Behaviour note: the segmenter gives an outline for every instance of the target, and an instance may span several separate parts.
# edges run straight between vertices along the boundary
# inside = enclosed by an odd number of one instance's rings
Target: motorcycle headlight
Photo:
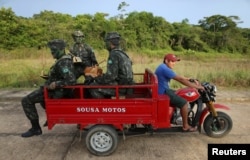
[[[213,86],[213,91],[212,92],[214,96],[214,102],[215,100],[217,90],[217,88],[214,84]]]
[[[217,92],[217,88],[214,84],[214,92],[216,93]]]

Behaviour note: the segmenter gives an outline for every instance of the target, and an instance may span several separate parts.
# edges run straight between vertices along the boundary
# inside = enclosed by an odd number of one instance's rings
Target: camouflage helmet
[[[117,32],[110,32],[108,33],[107,33],[105,37],[105,41],[115,39],[120,40],[121,37],[119,33]]]
[[[47,44],[50,49],[54,50],[58,49],[59,50],[64,50],[66,46],[66,44],[64,40],[59,39],[55,39],[50,41],[49,40],[48,44]]]
[[[75,30],[72,34],[72,37],[84,37],[84,35],[82,31],[78,30],[76,32]]]

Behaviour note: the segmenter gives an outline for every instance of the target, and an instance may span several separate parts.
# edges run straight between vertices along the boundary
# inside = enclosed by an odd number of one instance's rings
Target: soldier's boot
[[[39,124],[39,120],[33,120],[31,121],[32,127],[32,128],[28,130],[28,131],[20,135],[25,138],[31,137],[35,135],[41,135],[42,133],[42,132],[41,128]]]

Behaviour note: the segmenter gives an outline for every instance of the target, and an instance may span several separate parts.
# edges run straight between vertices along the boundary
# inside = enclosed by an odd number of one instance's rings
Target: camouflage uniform
[[[109,51],[109,55],[107,63],[107,72],[101,76],[94,78],[94,82],[90,85],[118,85],[116,84],[123,85],[129,85],[133,83],[133,79],[132,62],[126,53],[120,49],[119,50],[119,45],[120,35],[116,32],[109,32],[107,36],[111,35],[112,39],[112,35],[116,35],[118,39],[116,40],[118,41],[111,41],[112,44],[116,44],[114,48],[107,48]],[[115,89],[104,89],[101,88],[97,89],[90,89],[91,96],[95,98],[103,98],[107,96],[114,96],[115,94]],[[120,94],[126,93],[126,89],[120,90]]]
[[[81,62],[78,62],[74,63],[76,74],[76,78],[78,79],[81,75],[85,74],[83,72],[86,67],[90,67],[98,64],[96,59],[95,54],[91,47],[85,43],[82,42],[84,38],[84,36],[82,32],[80,31],[75,31],[72,35],[73,39],[75,40],[75,44],[73,46],[70,50],[71,53],[75,56],[80,58],[81,60]],[[85,77],[86,79],[86,76]]]
[[[76,83],[76,79],[74,74],[74,70],[73,63],[71,57],[71,56],[65,54],[64,50],[64,46],[63,48],[59,49],[63,51],[61,52],[56,55],[52,54],[57,60],[53,66],[51,67],[48,75],[48,79],[46,80],[45,84],[38,89],[32,92],[23,98],[21,102],[23,107],[23,109],[28,119],[31,121],[32,127],[30,130],[23,134],[22,133],[22,137],[28,137],[41,134],[41,129],[39,123],[39,118],[36,107],[35,106],[36,103],[40,103],[43,108],[45,109],[44,97],[43,92],[45,87],[49,86],[51,83],[55,82],[55,86],[56,88],[52,90],[49,90],[49,96],[52,98],[60,98],[64,96],[66,96],[68,90],[66,91],[60,87],[68,85],[72,85]],[[61,40],[54,40],[49,43],[50,44],[65,43]],[[52,49],[58,49],[57,46],[53,48],[54,47],[50,45],[48,46]]]

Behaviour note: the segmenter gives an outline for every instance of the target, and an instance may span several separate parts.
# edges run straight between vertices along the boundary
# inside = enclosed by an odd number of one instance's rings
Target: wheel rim
[[[95,150],[99,152],[103,152],[107,151],[111,148],[113,143],[112,138],[108,133],[104,132],[98,132],[94,133],[91,137],[90,142],[91,147]]]
[[[227,131],[229,126],[227,122],[227,120],[222,117],[218,117],[219,121],[220,129],[218,126],[218,122],[214,119],[212,124],[211,125],[211,129],[214,133],[215,134],[221,134]]]

